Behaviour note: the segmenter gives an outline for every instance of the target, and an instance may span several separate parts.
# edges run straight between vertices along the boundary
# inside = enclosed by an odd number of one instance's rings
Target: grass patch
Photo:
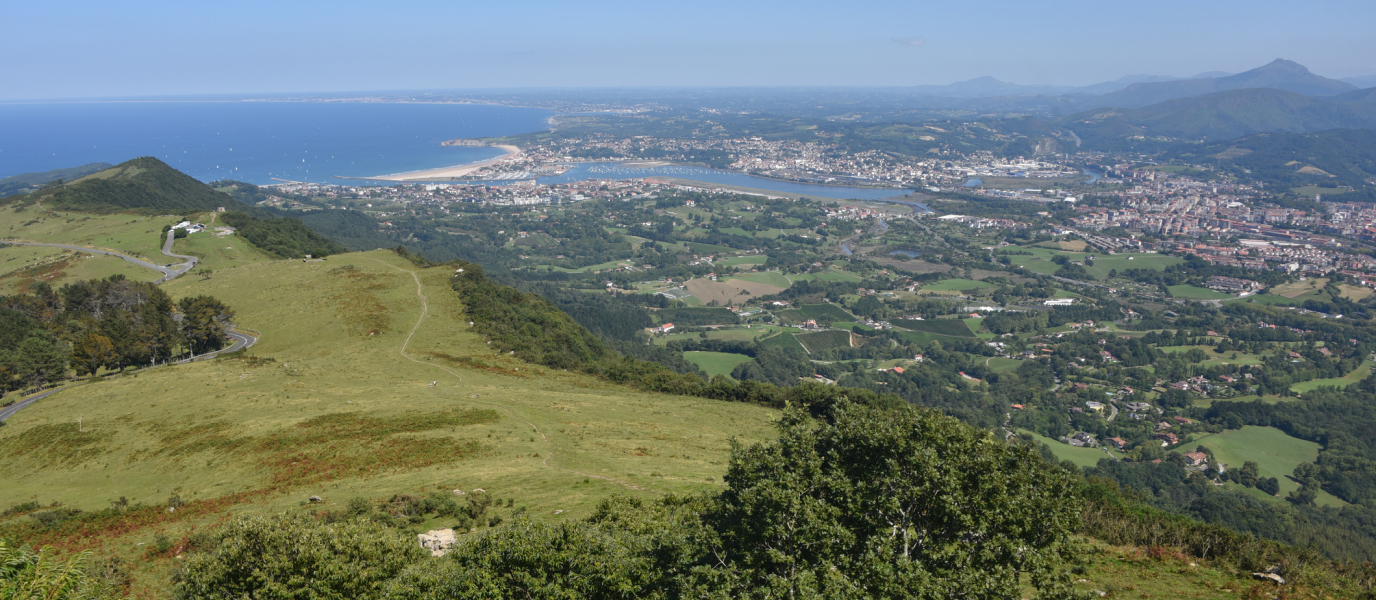
[[[934,284],[923,286],[920,289],[927,291],[958,291],[963,292],[989,288],[994,287],[990,284],[982,281],[978,281],[963,279],[947,279]]]
[[[1367,359],[1357,369],[1345,376],[1337,378],[1318,379],[1294,384],[1289,388],[1293,391],[1301,393],[1312,391],[1324,386],[1335,387],[1345,387],[1359,382],[1371,375],[1373,368],[1376,364]]]
[[[1190,442],[1191,450],[1194,445],[1201,445],[1211,449],[1216,460],[1227,465],[1229,469],[1240,469],[1246,461],[1256,461],[1261,477],[1276,477],[1281,483],[1280,498],[1299,488],[1299,484],[1288,478],[1298,464],[1317,460],[1320,444],[1291,437],[1275,427],[1247,426],[1237,430],[1229,430],[1219,434],[1207,435]]]
[[[1033,432],[1019,429],[1017,431],[1020,436],[1028,437],[1049,447],[1058,460],[1068,460],[1082,468],[1096,466],[1099,460],[1110,458],[1110,455],[1099,449],[1070,446],[1061,442]]]
[[[753,256],[742,256],[732,257],[725,260],[716,262],[715,264],[721,266],[763,265],[768,261],[768,256],[762,255],[755,255]]]
[[[695,364],[711,377],[717,375],[724,375],[729,377],[731,373],[737,365],[752,360],[749,356],[731,353],[700,351],[690,351],[684,353],[684,357]]]
[[[774,311],[774,315],[785,322],[794,323],[799,323],[809,320],[815,320],[820,323],[845,322],[855,321],[856,317],[834,304],[817,304],[815,305],[802,305],[796,308]]]
[[[898,320],[893,323],[897,326],[912,331],[922,332],[955,337],[976,337],[971,329],[964,321],[957,319],[928,319],[926,320]]]
[[[1190,300],[1218,300],[1234,298],[1234,295],[1187,284],[1168,286],[1168,289],[1173,297]]]

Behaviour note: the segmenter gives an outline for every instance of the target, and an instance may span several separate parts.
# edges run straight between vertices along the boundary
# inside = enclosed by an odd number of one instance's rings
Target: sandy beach
[[[479,169],[499,162],[516,158],[521,155],[519,148],[509,145],[493,146],[503,150],[506,154],[483,161],[450,167],[417,171],[357,179],[403,182],[422,181],[433,181],[459,178],[469,174]]]

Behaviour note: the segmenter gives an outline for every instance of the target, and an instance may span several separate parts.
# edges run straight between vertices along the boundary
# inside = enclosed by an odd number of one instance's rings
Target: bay
[[[115,164],[141,156],[153,156],[202,181],[233,179],[258,184],[274,183],[274,179],[341,184],[332,176],[366,177],[464,164],[499,156],[502,150],[485,147],[442,147],[443,140],[511,135],[547,129],[551,110],[473,104],[241,101],[134,101],[31,104],[0,104],[0,177],[102,162]]]

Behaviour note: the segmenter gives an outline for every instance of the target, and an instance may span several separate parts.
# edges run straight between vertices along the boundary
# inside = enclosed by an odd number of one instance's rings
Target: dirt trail
[[[475,401],[470,398],[471,403],[492,407],[530,426],[540,437],[547,449],[542,458],[542,465],[550,469],[587,478],[594,478],[610,482],[631,490],[642,490],[642,488],[614,478],[566,469],[549,464],[549,459],[553,457],[553,444],[538,426],[523,417],[517,415],[513,410],[506,406],[489,402]],[[419,318],[399,348],[399,352],[402,357],[412,362],[444,371],[462,382],[462,376],[443,366],[410,357],[406,352],[407,347],[428,314],[428,299],[424,293],[423,286],[416,272],[404,269],[373,258],[380,263],[408,274],[412,277],[417,286],[417,294],[420,299],[422,310]]]

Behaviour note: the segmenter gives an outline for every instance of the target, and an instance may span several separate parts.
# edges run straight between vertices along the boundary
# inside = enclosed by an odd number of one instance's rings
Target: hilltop
[[[137,212],[143,214],[157,214],[213,211],[231,201],[229,197],[219,193],[197,180],[178,171],[154,157],[140,157],[57,186],[50,186],[30,194],[9,199],[9,201],[40,202],[49,208],[100,214],[120,212]]]

